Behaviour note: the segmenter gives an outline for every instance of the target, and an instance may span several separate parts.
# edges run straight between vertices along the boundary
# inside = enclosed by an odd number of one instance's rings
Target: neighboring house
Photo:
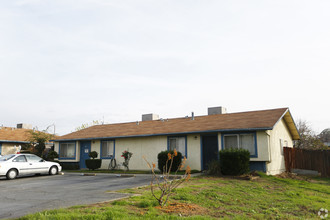
[[[17,127],[0,127],[0,153],[1,155],[12,154],[17,152],[19,147],[25,145],[29,143],[29,139],[30,135],[28,131],[32,131],[32,126],[27,124],[17,124]]]
[[[0,127],[0,155],[14,154],[18,152],[19,150],[19,146],[23,146],[28,144],[30,143],[29,139],[30,135],[29,131],[32,131],[32,125],[26,124],[17,124],[17,127]],[[54,144],[52,143],[46,143],[46,148],[50,148]]]
[[[330,128],[326,128],[328,129],[324,129],[319,135],[319,136],[321,140],[326,146],[330,147]]]
[[[207,169],[208,163],[218,159],[218,153],[221,149],[230,148],[243,148],[250,151],[250,170],[260,170],[270,174],[277,174],[285,171],[283,151],[283,146],[293,147],[293,140],[299,140],[299,135],[290,112],[288,108],[234,113],[227,113],[224,107],[208,108],[208,116],[197,116],[169,119],[159,119],[158,115],[150,114],[142,116],[142,121],[127,123],[97,125],[59,137],[55,139],[55,149],[59,154],[59,160],[63,162],[78,163],[81,168],[85,168],[85,162],[90,151],[97,151],[102,161],[102,168],[106,168],[114,154],[117,162],[123,162],[121,155],[124,150],[128,150],[133,153],[130,163],[130,168],[136,170],[145,170],[149,168],[141,157],[145,156],[148,161],[157,162],[157,154],[162,151],[175,148],[187,158],[187,163],[192,169],[201,170]]]

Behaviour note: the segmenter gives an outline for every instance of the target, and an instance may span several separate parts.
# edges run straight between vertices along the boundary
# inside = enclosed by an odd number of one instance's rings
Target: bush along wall
[[[78,162],[63,162],[55,161],[53,162],[58,162],[62,167],[63,170],[78,170],[80,169],[79,164]]]
[[[102,161],[101,159],[86,159],[85,162],[87,168],[91,170],[99,169],[101,167]]]
[[[163,151],[158,154],[158,168],[162,173],[164,168],[166,164],[166,161],[168,162],[167,167],[169,170],[170,163],[171,162],[166,160],[168,160],[168,153],[174,154],[174,151]],[[174,172],[179,169],[178,168],[180,165],[182,161],[182,154],[179,152],[177,152],[177,156],[174,157],[173,162],[171,169],[171,172]]]
[[[222,150],[219,152],[220,158],[220,167],[222,174],[227,175],[241,175],[249,172],[249,170],[250,152],[248,150],[242,149],[224,149],[226,150]]]
[[[92,151],[89,153],[89,157],[93,158],[91,159],[86,159],[85,162],[87,168],[91,170],[99,169],[101,167],[102,161],[101,159],[94,159],[97,158],[98,154],[96,151]]]

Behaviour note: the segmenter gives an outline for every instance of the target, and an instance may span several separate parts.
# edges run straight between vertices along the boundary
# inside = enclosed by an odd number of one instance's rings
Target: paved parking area
[[[108,192],[106,191],[110,191],[147,185],[150,183],[150,176],[144,175],[139,175],[135,177],[117,177],[116,175],[106,174],[98,174],[95,176],[83,176],[78,173],[67,173],[63,175],[49,176],[40,176],[24,177],[9,181],[4,178],[0,178],[0,219],[7,218],[14,218],[47,209],[52,209],[84,204],[91,204],[121,198],[128,196],[127,194]]]

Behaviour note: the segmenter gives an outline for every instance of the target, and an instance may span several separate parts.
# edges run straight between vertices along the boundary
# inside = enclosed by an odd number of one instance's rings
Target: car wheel
[[[18,174],[18,171],[15,169],[11,169],[7,172],[6,176],[8,180],[11,180],[16,178]]]
[[[58,168],[56,166],[52,166],[49,171],[49,174],[52,175],[56,175],[58,172]]]

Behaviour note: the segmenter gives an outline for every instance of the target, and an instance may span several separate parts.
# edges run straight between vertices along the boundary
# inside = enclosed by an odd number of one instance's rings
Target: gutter
[[[24,144],[29,143],[31,142],[25,141],[21,141],[7,140],[0,140],[0,144],[1,142],[4,143],[19,143]]]
[[[89,140],[93,140],[112,139],[126,138],[145,137],[161,136],[176,135],[181,135],[194,134],[213,133],[222,132],[226,133],[227,132],[248,131],[258,131],[271,130],[274,128],[272,127],[266,127],[262,128],[255,128],[235,129],[228,129],[214,130],[200,131],[184,132],[168,133],[152,134],[140,135],[120,136],[111,136],[103,137],[83,138],[63,139],[53,139],[49,141],[57,141],[55,142],[64,141],[77,141],[81,140],[82,141]]]

